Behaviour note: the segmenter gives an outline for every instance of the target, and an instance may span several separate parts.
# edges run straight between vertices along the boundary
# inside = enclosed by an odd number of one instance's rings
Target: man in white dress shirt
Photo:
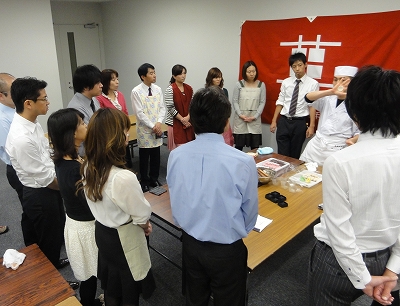
[[[348,114],[344,102],[348,84],[357,72],[359,68],[350,66],[337,66],[334,71],[333,88],[326,90],[310,92],[305,95],[305,100],[311,106],[320,112],[320,117],[317,131],[315,136],[309,141],[300,158],[300,160],[307,162],[315,162],[319,165],[322,165],[328,156],[335,152],[344,148],[349,145],[353,144],[357,141],[360,131]]]
[[[400,272],[400,189],[398,185],[400,178],[400,93],[400,73],[395,71],[385,71],[378,67],[373,66],[364,68],[358,72],[348,87],[345,105],[350,117],[357,125],[361,131],[357,143],[330,155],[324,163],[323,176],[323,192],[324,212],[321,218],[321,222],[314,227],[314,233],[317,241],[312,251],[309,270],[309,289],[310,305],[348,305],[364,293],[370,296],[383,305],[390,305],[393,300],[390,293],[396,284],[397,276]]]
[[[305,54],[300,52],[292,54],[289,58],[289,65],[295,75],[285,79],[282,83],[273,118],[270,127],[270,132],[276,133],[276,138],[278,149],[278,153],[284,155],[298,159],[300,157],[301,151],[305,138],[309,138],[314,134],[315,122],[315,109],[309,107],[304,98],[307,92],[319,90],[319,86],[318,82],[306,74],[307,60]]]
[[[132,89],[131,96],[132,106],[137,118],[137,133],[139,152],[140,181],[143,192],[149,191],[150,188],[160,186],[158,179],[159,175],[160,161],[160,148],[163,143],[162,136],[162,124],[165,118],[166,108],[163,99],[163,95],[160,87],[154,84],[156,81],[156,74],[154,66],[148,63],[144,63],[138,69],[138,75],[143,82]]]
[[[54,165],[49,152],[49,144],[37,119],[38,115],[45,115],[50,107],[45,89],[47,82],[27,77],[15,79],[11,87],[11,95],[16,108],[16,113],[10,127],[6,143],[6,150],[19,179],[23,185],[23,198],[22,202],[23,210],[32,223],[21,225],[26,246],[37,243],[42,251],[57,269],[69,264],[68,259],[59,259],[61,247],[64,240],[63,235],[65,220],[65,214],[56,176]]]

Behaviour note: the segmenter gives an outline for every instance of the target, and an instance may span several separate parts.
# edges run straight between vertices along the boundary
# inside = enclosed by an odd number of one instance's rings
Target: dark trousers
[[[132,157],[131,155],[129,146],[127,146],[126,149],[126,156],[125,154],[126,166],[128,168],[132,168],[133,166],[132,161]]]
[[[18,177],[15,170],[11,165],[7,165],[6,170],[6,175],[9,183],[12,188],[17,192],[19,200],[20,200],[22,206],[23,192],[23,186]]]
[[[80,286],[79,292],[80,296],[80,303],[84,306],[94,306],[95,296],[96,298],[97,284],[97,280],[96,276],[91,276],[90,278],[84,281],[81,281]]]
[[[22,230],[26,246],[36,243],[49,260],[56,266],[59,261],[61,247],[64,241],[63,230],[64,232],[65,218],[65,213],[61,196],[59,191],[53,190],[49,188],[32,188],[24,186],[23,189],[23,210],[30,222],[23,224]]]
[[[317,240],[312,250],[310,259],[308,283],[310,305],[323,305],[336,306],[349,305],[360,296],[364,294],[362,290],[355,288],[337,261],[331,248],[324,243]],[[385,270],[386,265],[390,255],[390,250],[382,254],[372,257],[365,257],[364,261],[371,275],[382,275]]]
[[[160,146],[153,148],[139,148],[139,165],[142,185],[147,184],[151,181],[156,182],[159,176],[160,162]],[[149,168],[149,163],[150,165],[150,171]]]
[[[23,186],[18,177],[15,170],[11,165],[7,165],[6,170],[6,174],[8,181],[10,185],[17,193],[20,202],[22,207],[23,199]],[[32,223],[26,214],[23,209],[21,216],[21,228],[24,229],[24,228],[28,230],[29,231],[34,228]],[[29,245],[35,242],[27,241],[24,235],[24,241],[25,245]]]
[[[220,244],[216,243],[199,241],[184,232],[182,244],[183,248],[183,258],[186,300],[186,306],[207,306],[212,292],[215,306],[242,306],[246,304],[246,286],[248,270],[247,267],[247,257],[248,253],[246,247],[241,239],[231,244]]]
[[[299,159],[304,141],[306,137],[307,125],[307,118],[302,119],[298,120],[290,120],[282,116],[281,115],[277,123],[276,139],[278,147],[278,153],[282,155],[288,156],[294,158]]]

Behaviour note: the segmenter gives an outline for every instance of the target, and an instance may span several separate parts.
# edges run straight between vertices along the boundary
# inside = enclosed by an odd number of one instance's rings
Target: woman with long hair
[[[227,98],[229,98],[228,91],[227,89],[223,87],[224,83],[224,81],[221,70],[216,67],[214,67],[209,70],[206,78],[206,82],[205,87],[215,86],[219,88],[223,91]],[[233,147],[234,141],[231,127],[229,122],[223,134],[224,139],[225,143]]]
[[[81,168],[83,187],[88,204],[96,220],[95,225],[95,237],[99,252],[98,276],[105,294],[105,302],[107,306],[127,305],[138,305],[140,292],[146,298],[150,297],[156,286],[150,269],[151,263],[146,238],[152,231],[152,227],[149,221],[151,213],[151,206],[144,197],[141,187],[135,174],[129,170],[125,169],[125,148],[128,141],[128,131],[130,127],[130,120],[123,112],[111,108],[98,109],[89,122],[85,144],[86,159]]]
[[[261,114],[264,108],[266,101],[266,88],[264,83],[258,80],[258,72],[256,64],[252,61],[247,61],[242,68],[242,80],[238,81],[234,89],[232,102],[234,111],[233,134],[236,148],[242,150],[245,145],[253,149],[258,148],[262,143],[262,137]]]
[[[101,73],[101,82],[103,85],[102,90],[102,94],[96,97],[99,103],[101,108],[113,108],[117,109],[121,111],[127,115],[129,115],[126,104],[125,98],[122,92],[118,91],[119,85],[119,75],[117,71],[113,69],[104,69]],[[130,151],[128,147],[126,147],[126,160],[128,168],[132,168],[132,157]]]
[[[168,126],[168,148],[171,150],[178,146],[188,142],[195,138],[194,130],[190,123],[189,107],[193,94],[193,90],[191,86],[185,83],[187,70],[184,66],[177,64],[172,67],[172,76],[170,80],[170,84],[167,88],[164,96],[167,109],[168,110],[167,115],[166,123]]]
[[[76,279],[82,282],[79,290],[82,305],[100,305],[99,300],[95,300],[97,288],[97,273],[98,251],[95,241],[95,222],[94,217],[89,208],[82,190],[77,192],[77,182],[81,181],[80,168],[83,161],[78,154],[78,149],[86,137],[87,127],[83,120],[84,116],[80,111],[70,108],[59,110],[51,114],[47,122],[49,138],[53,149],[53,158],[60,191],[66,211],[66,221],[64,231],[65,246],[72,270]]]

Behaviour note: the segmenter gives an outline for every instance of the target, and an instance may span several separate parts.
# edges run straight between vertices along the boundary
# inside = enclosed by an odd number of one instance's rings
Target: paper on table
[[[11,268],[14,270],[18,269],[18,268],[23,262],[26,256],[24,253],[21,253],[14,249],[7,249],[4,254],[3,257],[3,265],[7,267],[5,268]]]
[[[258,215],[255,226],[253,229],[254,230],[258,232],[260,232],[274,220],[270,219],[269,219],[260,215]]]

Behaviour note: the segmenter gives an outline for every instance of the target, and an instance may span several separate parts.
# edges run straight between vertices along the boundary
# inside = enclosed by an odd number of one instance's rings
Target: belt
[[[309,118],[309,116],[297,117],[289,117],[282,115],[280,116],[288,120],[307,120],[305,119]]]
[[[390,250],[389,248],[385,248],[385,249],[372,252],[366,253],[361,253],[361,254],[364,259],[367,258],[378,258],[378,257],[387,253],[391,251]],[[331,248],[331,247],[324,242],[319,240],[318,241],[319,243],[325,247],[332,249]]]
[[[385,249],[373,252],[367,253],[362,253],[363,258],[376,258],[389,252],[391,250],[388,248]]]

